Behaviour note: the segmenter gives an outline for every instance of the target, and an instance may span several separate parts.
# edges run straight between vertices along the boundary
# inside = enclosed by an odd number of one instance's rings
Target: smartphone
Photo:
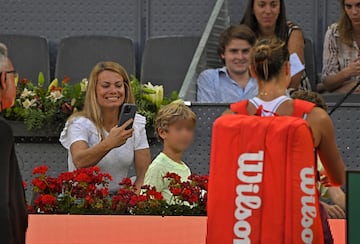
[[[119,120],[118,125],[119,127],[123,125],[124,123],[130,119],[134,119],[136,114],[137,108],[138,107],[134,104],[130,104],[124,103],[122,106],[121,111],[119,116]],[[131,129],[133,125],[133,123],[130,124],[130,125],[126,127],[126,130]]]

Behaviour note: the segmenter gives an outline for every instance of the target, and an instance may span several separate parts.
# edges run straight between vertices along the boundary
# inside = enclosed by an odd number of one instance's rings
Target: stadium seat
[[[89,75],[92,69],[98,62],[105,61],[113,61],[119,63],[125,68],[129,75],[135,74],[135,51],[133,41],[124,37],[100,36],[71,36],[73,37],[68,37],[61,40],[58,50],[55,75],[58,79],[63,79],[64,75],[70,77],[70,83],[74,82],[78,82],[84,78],[88,78]]]
[[[169,96],[174,91],[179,91],[184,79],[200,39],[200,37],[178,36],[170,36],[168,37],[160,37],[148,39],[146,43],[143,55],[141,73],[141,82],[144,83],[150,82],[153,84],[164,86],[164,95]]]
[[[315,91],[317,90],[317,80],[316,69],[315,52],[313,43],[311,39],[307,38],[305,38],[304,56],[305,62],[305,68],[308,78],[309,78],[312,90]]]
[[[0,42],[4,43],[7,47],[9,56],[12,61],[14,66],[16,70],[19,74],[21,78],[26,78],[34,82],[38,81],[39,72],[43,72],[46,82],[49,82],[50,78],[49,49],[48,41],[46,38],[38,36],[20,35],[0,34]]]

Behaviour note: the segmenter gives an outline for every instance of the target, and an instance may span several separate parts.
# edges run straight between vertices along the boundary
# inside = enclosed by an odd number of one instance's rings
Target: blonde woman
[[[64,147],[68,150],[68,166],[70,171],[80,168],[89,167],[97,165],[102,171],[110,173],[114,179],[110,183],[109,189],[111,193],[115,193],[119,188],[118,184],[123,178],[127,176],[130,166],[135,163],[136,179],[135,184],[139,190],[142,184],[143,186],[144,176],[151,160],[150,152],[145,129],[146,120],[143,116],[136,114],[134,121],[130,120],[120,127],[117,126],[121,106],[125,103],[135,103],[130,85],[129,78],[124,68],[119,64],[112,62],[101,62],[94,67],[90,75],[83,111],[76,114],[71,117],[66,124],[60,136],[60,141]],[[133,128],[126,130],[125,128],[133,122]]]

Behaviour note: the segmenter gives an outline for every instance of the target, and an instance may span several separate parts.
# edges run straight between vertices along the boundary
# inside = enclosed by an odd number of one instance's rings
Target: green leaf
[[[45,82],[45,80],[43,72],[39,72],[38,79],[38,86],[43,87],[43,86]]]
[[[74,98],[76,98],[80,97],[82,93],[81,90],[81,85],[82,84],[78,83],[74,85],[73,88],[73,96],[72,98],[76,97]]]

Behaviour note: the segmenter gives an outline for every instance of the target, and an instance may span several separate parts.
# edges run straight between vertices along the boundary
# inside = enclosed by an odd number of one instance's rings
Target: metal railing
[[[223,66],[222,62],[219,57],[217,52],[218,44],[218,40],[220,35],[227,26],[228,28],[230,21],[228,10],[228,0],[217,0],[214,7],[204,31],[202,35],[197,48],[186,75],[182,86],[179,93],[179,97],[187,101],[196,101],[196,84],[199,73],[208,68],[217,68]]]

